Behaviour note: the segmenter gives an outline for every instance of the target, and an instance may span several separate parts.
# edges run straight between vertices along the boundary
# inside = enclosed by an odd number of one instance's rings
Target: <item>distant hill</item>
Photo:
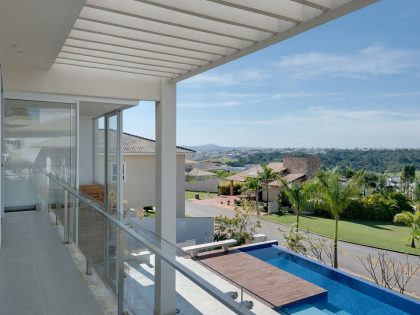
[[[197,152],[226,152],[232,150],[236,148],[228,147],[226,147],[220,146],[210,143],[209,144],[196,146],[185,146]]]
[[[214,144],[210,143],[205,145],[193,146],[184,145],[182,146],[193,150],[197,152],[213,152],[211,153],[218,152],[239,151],[258,150],[262,149],[261,148],[253,147],[229,147],[221,146]]]

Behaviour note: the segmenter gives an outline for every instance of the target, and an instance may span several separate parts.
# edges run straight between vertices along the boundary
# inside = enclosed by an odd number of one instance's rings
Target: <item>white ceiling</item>
[[[8,64],[18,64],[36,67],[50,67],[54,61],[75,21],[79,14],[86,0],[0,0],[0,49],[1,61]],[[18,52],[18,50],[23,50],[23,52]]]
[[[49,67],[53,62],[88,69],[103,69],[116,72],[167,78],[179,81],[281,41],[375,2],[375,0],[175,0],[14,0],[1,0],[0,9],[0,49],[3,61],[10,63],[18,63],[41,67]]]

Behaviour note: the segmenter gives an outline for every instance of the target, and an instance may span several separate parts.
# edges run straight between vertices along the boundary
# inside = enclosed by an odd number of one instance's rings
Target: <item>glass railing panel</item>
[[[155,300],[155,255],[142,243],[131,236],[126,234],[125,239],[124,264],[124,298],[127,308],[134,314],[154,314]]]
[[[169,292],[175,300],[176,307],[181,314],[214,314],[218,312],[222,314],[252,314],[246,307],[241,304],[241,296],[250,299],[251,295],[238,285],[218,274],[194,258],[152,232],[136,224],[138,219],[117,214],[112,215],[105,212],[102,205],[52,176],[49,176],[49,202],[51,211],[55,214],[57,223],[63,226],[64,231],[71,231],[71,217],[77,224],[77,237],[69,237],[70,241],[77,240],[79,250],[97,275],[101,278],[116,295],[116,301],[120,295],[124,299],[123,308],[134,314],[154,314],[157,307],[156,293],[161,264],[170,270],[169,277],[173,277],[174,288]],[[165,295],[162,300],[169,299]],[[67,201],[68,207],[64,207]]]
[[[99,214],[87,204],[83,202],[79,202],[78,213],[78,247],[83,254],[86,260],[90,262],[97,273],[102,279],[105,279],[105,254],[106,250],[105,245],[105,226],[104,217]]]

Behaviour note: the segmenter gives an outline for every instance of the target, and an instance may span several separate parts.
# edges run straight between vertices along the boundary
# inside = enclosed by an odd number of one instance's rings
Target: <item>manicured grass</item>
[[[416,255],[420,255],[420,248],[413,249],[409,246],[409,242],[404,239],[410,230],[408,227],[403,226],[381,221],[347,220],[339,220],[339,239],[346,241],[392,250]],[[300,224],[299,228],[302,230],[308,230],[315,233],[332,238],[334,231],[334,220],[326,218],[311,216],[300,216]],[[263,216],[264,219],[278,223],[289,225],[296,222],[296,216],[289,214],[277,215],[279,214],[272,214]],[[419,247],[418,242],[415,246]]]
[[[399,172],[394,172],[386,173],[390,176],[393,177],[397,177],[401,176],[402,172],[401,171]],[[420,170],[416,170],[415,175],[416,173],[416,177],[420,176]]]
[[[200,199],[204,199],[216,197],[218,195],[215,193],[209,193],[209,194],[206,192],[199,192],[189,191],[185,191],[185,200],[187,200],[194,199],[196,194],[199,194],[200,198]]]

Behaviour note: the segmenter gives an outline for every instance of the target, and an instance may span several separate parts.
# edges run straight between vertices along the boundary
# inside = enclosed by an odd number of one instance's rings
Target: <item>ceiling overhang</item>
[[[377,0],[183,0],[41,0],[37,1],[23,0],[2,0],[0,18],[0,45],[3,61],[7,63],[18,63],[47,68],[53,65],[64,68],[82,68],[94,71],[124,74],[131,76],[162,78],[178,82],[276,43],[369,5]]]

